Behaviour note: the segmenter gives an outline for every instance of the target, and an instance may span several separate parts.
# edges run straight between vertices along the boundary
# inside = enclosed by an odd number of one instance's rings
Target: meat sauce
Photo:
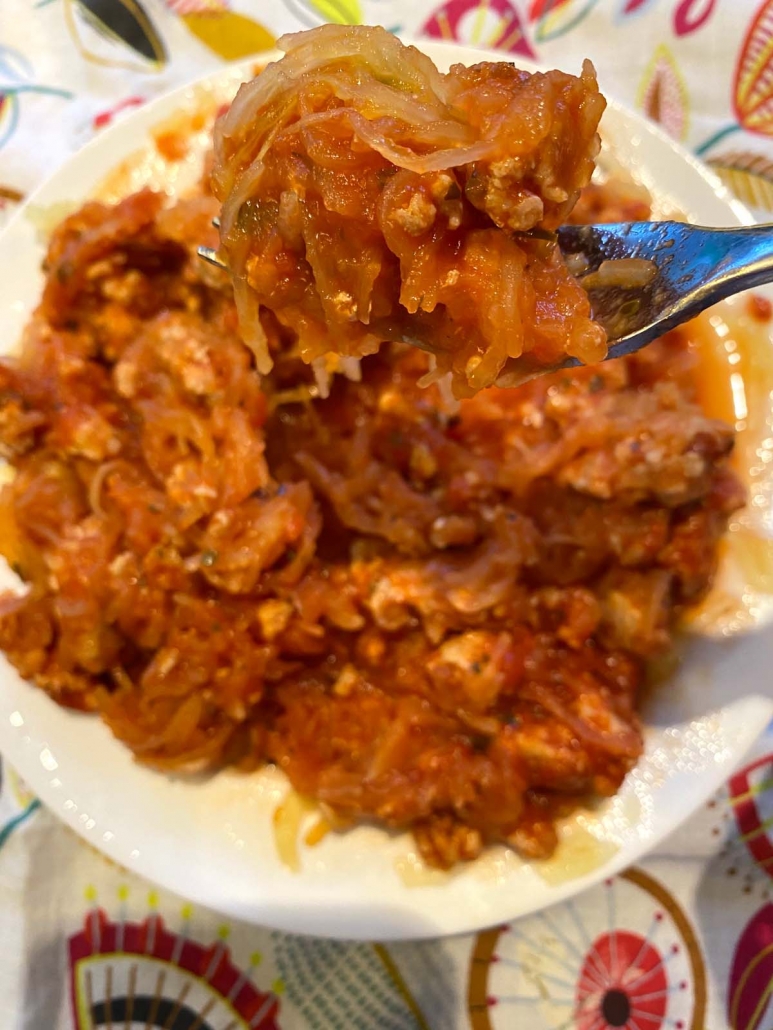
[[[217,203],[206,191],[171,206],[146,190],[113,206],[91,203],[64,221],[50,241],[44,296],[28,327],[20,354],[1,363],[0,440],[16,478],[2,490],[2,551],[26,583],[25,595],[6,595],[0,604],[0,644],[17,668],[61,705],[98,714],[139,760],[160,769],[184,772],[231,765],[249,771],[272,762],[340,828],[364,820],[412,830],[425,861],[440,868],[475,857],[488,842],[505,841],[527,857],[548,856],[556,845],[554,821],[590,796],[613,795],[642,750],[637,697],[647,661],[670,647],[677,619],[710,587],[727,518],[743,503],[743,491],[729,463],[735,433],[698,406],[690,328],[673,333],[632,358],[539,379],[514,390],[488,389],[458,404],[438,384],[419,386],[430,366],[426,355],[400,344],[388,345],[361,362],[359,382],[335,375],[327,399],[315,398],[310,371],[271,320],[265,320],[275,367],[262,378],[240,336],[230,283],[196,259],[195,245],[206,240]]]
[[[223,204],[220,252],[233,276],[242,334],[255,353],[259,371],[269,372],[274,357],[264,324],[267,314],[291,336],[300,358],[315,365],[320,378],[344,358],[360,358],[376,351],[383,340],[416,340],[436,359],[427,377],[449,376],[455,394],[465,397],[508,376],[556,365],[569,354],[589,363],[606,355],[606,333],[592,320],[588,295],[568,270],[550,232],[566,220],[582,188],[589,183],[599,145],[597,126],[605,104],[589,61],[577,77],[557,71],[530,73],[503,62],[457,65],[442,75],[427,57],[381,28],[326,26],[279,40],[286,55],[243,86],[215,129],[214,191]]]

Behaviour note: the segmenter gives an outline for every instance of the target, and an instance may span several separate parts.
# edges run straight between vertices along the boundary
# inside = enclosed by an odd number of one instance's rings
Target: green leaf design
[[[710,158],[709,163],[732,193],[747,205],[769,211],[773,211],[773,162],[765,156],[749,151],[733,151]]]
[[[559,0],[555,2],[549,0],[544,7],[537,23],[535,37],[538,42],[546,42],[560,37],[571,31],[580,24],[591,10],[595,7],[597,0]]]
[[[341,24],[361,24],[363,19],[361,6],[358,0],[308,0],[308,6],[319,14],[325,21]]]

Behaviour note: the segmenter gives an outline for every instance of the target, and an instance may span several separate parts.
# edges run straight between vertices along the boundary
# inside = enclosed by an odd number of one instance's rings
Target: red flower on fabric
[[[724,138],[742,129],[764,135],[773,136],[773,0],[766,0],[759,7],[750,23],[742,44],[737,61],[733,86],[733,106],[737,121],[720,129],[697,148],[696,153],[703,154],[710,151]]]
[[[600,935],[588,949],[577,986],[576,999],[576,1030],[635,1030],[644,1026],[649,1030],[660,1030],[665,1021],[669,989],[664,959],[657,948],[640,934],[618,929]]]
[[[734,84],[734,107],[740,125],[747,130],[767,135],[773,135],[773,0],[765,0],[756,13],[746,33],[737,62]]]
[[[140,922],[110,919],[103,910],[94,908],[87,914],[82,929],[69,939],[70,984],[73,1024],[76,1030],[94,1030],[98,1027],[124,1026],[209,1028],[229,1026],[233,1030],[280,1030],[280,1001],[274,990],[259,991],[251,976],[261,956],[254,955],[247,970],[235,967],[230,950],[222,939],[207,947],[187,936],[187,926],[180,934],[172,932],[155,912]]]

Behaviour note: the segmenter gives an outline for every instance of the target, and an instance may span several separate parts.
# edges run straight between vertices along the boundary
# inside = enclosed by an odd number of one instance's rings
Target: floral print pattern
[[[367,1030],[492,1030],[523,1025],[532,1030],[767,1030],[773,1016],[773,742],[771,732],[762,751],[686,826],[641,864],[586,894],[523,921],[452,941],[381,945],[320,942],[222,922],[215,915],[148,888],[85,846],[48,814],[6,762],[0,789],[0,887],[7,905],[23,905],[23,918],[8,922],[0,1026],[12,1026],[27,1003],[26,1023],[52,1030],[99,1030],[110,1025],[224,1030],[245,1027],[322,1028],[361,1026]],[[281,34],[329,21],[379,23],[394,31],[498,49],[512,57],[575,70],[584,56],[593,57],[605,88],[704,157],[738,198],[766,218],[773,209],[773,0],[416,0],[0,0],[0,221],[11,215],[19,203],[74,146],[165,90],[231,61],[267,51]],[[52,956],[42,980],[56,988],[25,995],[8,970],[20,954],[31,970],[18,973],[21,984],[47,952]]]

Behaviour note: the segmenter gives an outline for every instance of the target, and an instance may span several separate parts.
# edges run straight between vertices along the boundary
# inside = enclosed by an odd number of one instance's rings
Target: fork
[[[676,221],[660,221],[587,225],[564,225],[554,236],[571,267],[582,265],[581,283],[586,279],[594,319],[606,330],[609,344],[607,360],[634,353],[669,330],[685,322],[722,299],[773,280],[773,224],[739,228],[707,228]],[[597,285],[602,276],[596,275],[604,262],[627,259],[650,262],[651,274],[639,286]],[[529,366],[524,358],[514,359],[510,369],[506,364],[498,384],[515,385],[539,374],[582,365],[577,358],[568,357],[555,366]],[[219,267],[226,267],[215,251],[200,246],[198,255]],[[422,346],[417,340],[405,339],[410,344]]]

